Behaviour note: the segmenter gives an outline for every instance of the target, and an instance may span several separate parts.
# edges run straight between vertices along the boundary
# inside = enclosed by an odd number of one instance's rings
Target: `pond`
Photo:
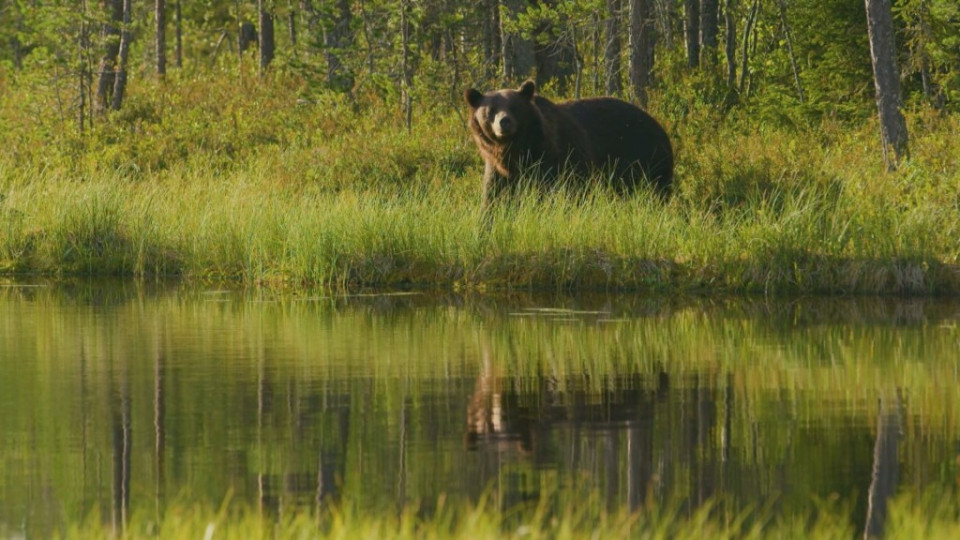
[[[304,297],[183,286],[81,283],[0,286],[0,535],[48,535],[91,516],[120,525],[134,515],[161,515],[172,501],[198,501],[215,506],[228,499],[272,515],[345,503],[372,512],[396,512],[412,504],[428,515],[441,500],[487,498],[506,512],[525,504],[557,508],[586,497],[612,511],[675,503],[684,514],[718,499],[734,508],[768,507],[777,515],[804,515],[821,504],[844,509],[858,529],[883,516],[883,499],[892,494],[955,487],[960,479],[960,400],[957,352],[960,348],[960,302],[928,299],[669,298],[622,295],[563,296],[537,295],[464,296],[408,293]]]

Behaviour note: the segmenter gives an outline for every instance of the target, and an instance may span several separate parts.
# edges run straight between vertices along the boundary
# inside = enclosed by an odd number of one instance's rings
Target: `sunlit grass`
[[[899,210],[883,203],[864,208],[811,190],[794,195],[781,193],[721,218],[678,201],[665,205],[639,197],[625,201],[601,194],[582,202],[555,193],[543,198],[528,194],[516,205],[496,212],[489,230],[484,227],[476,203],[456,189],[439,187],[400,196],[387,190],[332,191],[276,186],[262,178],[240,172],[225,180],[197,177],[131,182],[116,174],[79,182],[53,177],[12,182],[5,194],[0,232],[0,259],[9,271],[62,275],[184,276],[193,279],[236,280],[251,284],[344,289],[361,287],[522,288],[619,290],[628,289],[729,291],[929,294],[960,291],[960,269],[956,264],[957,223],[945,213]]]
[[[224,504],[220,509],[182,503],[170,506],[162,516],[146,513],[133,515],[125,521],[113,521],[95,513],[83,523],[71,526],[60,532],[63,538],[101,538],[105,537],[185,539],[240,538],[247,539],[288,538],[469,539],[533,538],[538,539],[623,538],[678,539],[789,538],[838,539],[855,537],[860,525],[850,522],[849,509],[826,500],[812,501],[809,515],[773,516],[768,506],[732,513],[721,501],[705,504],[692,512],[681,511],[678,504],[646,507],[634,512],[608,513],[596,499],[586,498],[560,512],[549,512],[543,504],[503,511],[497,510],[486,500],[468,504],[440,500],[431,516],[422,515],[417,505],[410,505],[395,513],[372,515],[351,509],[349,505],[326,505],[320,510],[296,510],[277,516],[252,508],[242,508]],[[884,536],[891,538],[956,538],[960,505],[955,496],[931,492],[919,496],[904,495],[892,499]]]
[[[83,138],[49,117],[46,134],[23,126],[24,114],[51,115],[52,109],[17,110],[23,92],[50,92],[34,82],[0,100],[0,114],[11,126],[8,146],[0,151],[0,272],[61,275],[174,276],[290,288],[432,287],[446,290],[565,289],[794,293],[950,294],[960,292],[960,167],[955,134],[959,118],[919,111],[910,117],[914,156],[895,173],[885,172],[874,140],[875,126],[838,125],[829,121],[802,129],[752,124],[747,114],[712,123],[698,117],[670,126],[678,150],[676,197],[664,205],[643,192],[625,201],[598,190],[576,197],[564,192],[521,195],[513,206],[497,209],[488,223],[479,214],[481,164],[459,113],[443,109],[423,111],[408,134],[383,104],[351,104],[335,94],[322,94],[292,105],[280,97],[296,91],[296,82],[279,77],[242,95],[216,80],[170,80],[167,85],[131,95],[129,107]]]

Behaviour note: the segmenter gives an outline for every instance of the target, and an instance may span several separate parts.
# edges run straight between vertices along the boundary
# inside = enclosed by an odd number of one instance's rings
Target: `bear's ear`
[[[464,94],[466,102],[473,108],[475,109],[479,107],[481,103],[484,96],[477,89],[471,88],[466,90]]]
[[[521,86],[518,90],[522,96],[529,100],[533,98],[536,90],[536,86],[535,82],[531,80],[526,80]]]

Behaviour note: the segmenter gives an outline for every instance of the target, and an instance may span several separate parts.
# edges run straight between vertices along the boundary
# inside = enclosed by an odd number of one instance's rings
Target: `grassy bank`
[[[139,86],[126,108],[82,136],[56,113],[54,96],[37,81],[6,79],[0,101],[0,123],[7,133],[0,155],[0,271],[5,274],[167,276],[294,288],[433,287],[444,289],[552,288],[818,293],[949,294],[960,293],[960,141],[960,118],[916,110],[910,117],[913,157],[894,174],[883,170],[876,125],[867,119],[855,126],[824,121],[810,128],[706,111],[675,113],[668,103],[654,103],[650,110],[666,122],[678,152],[677,197],[664,206],[641,194],[625,202],[598,191],[577,202],[562,194],[524,198],[516,207],[499,211],[488,234],[481,234],[478,200],[481,165],[459,112],[452,104],[423,111],[407,133],[392,108],[361,96],[355,104],[327,93],[298,100],[297,81],[279,77],[241,89],[211,80],[194,79]]]

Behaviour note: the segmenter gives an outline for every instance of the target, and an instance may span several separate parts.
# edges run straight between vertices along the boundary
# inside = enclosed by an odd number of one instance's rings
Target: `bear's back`
[[[615,98],[591,98],[555,104],[581,126],[584,132],[588,134],[596,167],[616,166],[615,174],[630,188],[644,176],[660,191],[665,194],[669,193],[673,169],[673,153],[669,138],[661,125],[646,112],[633,105]]]

